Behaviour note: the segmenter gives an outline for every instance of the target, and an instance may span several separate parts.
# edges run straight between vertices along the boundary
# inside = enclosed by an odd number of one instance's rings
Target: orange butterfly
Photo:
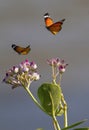
[[[31,51],[30,45],[29,45],[26,47],[25,48],[23,47],[18,46],[14,44],[12,44],[12,47],[18,54],[25,55],[29,53],[29,51]]]
[[[50,17],[49,13],[46,13],[44,16],[45,23],[46,27],[51,33],[55,35],[62,29],[62,25],[65,20],[66,19],[62,19],[62,20],[55,23],[53,21]]]

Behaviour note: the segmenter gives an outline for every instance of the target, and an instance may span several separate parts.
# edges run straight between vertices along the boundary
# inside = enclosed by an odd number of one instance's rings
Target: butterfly
[[[66,19],[63,19],[59,21],[54,23],[52,19],[50,17],[49,13],[45,13],[47,14],[44,14],[44,19],[46,28],[53,34],[55,35],[62,29],[62,25],[65,20]]]
[[[26,47],[16,46],[18,45],[12,44],[12,48],[19,54],[23,55],[27,55],[29,52],[30,51],[31,51],[30,45],[29,45]]]

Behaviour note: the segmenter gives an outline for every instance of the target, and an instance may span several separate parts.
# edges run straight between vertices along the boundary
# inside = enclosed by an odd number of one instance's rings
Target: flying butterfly
[[[55,35],[62,29],[62,25],[65,20],[66,19],[63,19],[59,21],[54,23],[52,19],[50,17],[49,13],[45,13],[47,14],[44,14],[44,19],[46,28],[53,34]]]
[[[19,54],[23,55],[27,55],[29,52],[30,51],[31,51],[30,45],[29,45],[26,47],[16,46],[18,45],[12,44],[12,48]]]

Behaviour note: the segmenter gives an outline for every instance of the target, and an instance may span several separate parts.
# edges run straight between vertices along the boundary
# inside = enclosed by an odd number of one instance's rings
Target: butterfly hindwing
[[[30,45],[28,46],[22,50],[21,54],[25,55],[29,53],[30,49],[31,51]]]

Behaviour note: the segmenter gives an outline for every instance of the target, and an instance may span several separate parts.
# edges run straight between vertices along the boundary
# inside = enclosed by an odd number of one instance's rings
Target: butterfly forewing
[[[45,23],[46,27],[48,27],[52,25],[53,24],[53,20],[52,19],[48,17],[49,18],[45,18]]]
[[[44,16],[45,26],[48,27],[53,24],[53,21],[50,17],[49,13],[46,13]]]

